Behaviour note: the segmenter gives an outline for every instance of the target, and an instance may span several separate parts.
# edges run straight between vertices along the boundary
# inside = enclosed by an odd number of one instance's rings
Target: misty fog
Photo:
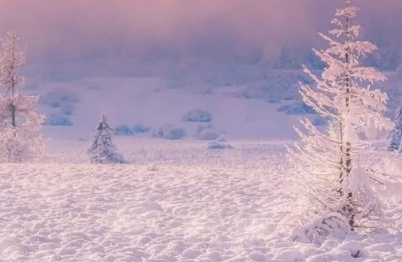
[[[0,36],[13,27],[19,31],[22,42],[28,46],[28,66],[41,65],[42,70],[51,64],[53,69],[58,65],[73,64],[87,71],[95,70],[100,73],[118,65],[122,68],[139,61],[158,61],[158,65],[163,61],[182,61],[194,59],[204,59],[230,63],[247,62],[255,57],[266,59],[278,56],[285,43],[301,43],[308,48],[321,45],[316,32],[328,30],[336,6],[344,1],[322,0],[191,0],[67,0],[63,1],[47,0],[0,0]],[[356,4],[362,8],[360,20],[365,26],[377,25],[374,20],[402,10],[402,0],[356,0]],[[401,23],[400,16],[395,15],[396,20],[389,23]],[[93,61],[97,65],[83,66]],[[366,34],[375,38],[376,34]]]

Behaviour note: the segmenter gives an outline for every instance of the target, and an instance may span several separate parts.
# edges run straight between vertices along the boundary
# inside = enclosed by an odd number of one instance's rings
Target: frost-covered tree
[[[2,40],[0,55],[0,86],[2,92],[0,98],[0,127],[1,131],[0,142],[0,159],[4,162],[21,162],[33,160],[41,155],[43,146],[43,141],[39,134],[40,128],[46,117],[37,113],[38,101],[39,97],[35,96],[23,96],[20,91],[24,83],[24,79],[18,72],[19,68],[26,63],[26,49],[20,46],[18,35],[16,31],[9,31]]]
[[[295,128],[302,141],[293,148],[289,150],[289,154],[294,163],[297,170],[297,183],[304,185],[303,195],[298,198],[303,200],[302,206],[307,209],[304,215],[304,223],[310,224],[297,233],[311,240],[317,237],[325,237],[338,229],[342,231],[354,230],[364,226],[367,221],[372,221],[382,215],[378,199],[373,192],[373,188],[380,179],[375,176],[365,164],[363,160],[364,155],[370,152],[370,141],[363,141],[359,137],[371,123],[375,123],[379,129],[392,127],[391,121],[383,116],[386,109],[387,95],[379,90],[370,88],[370,84],[385,80],[385,76],[373,68],[361,65],[362,58],[376,50],[376,46],[369,42],[357,40],[361,29],[360,25],[353,25],[352,20],[357,16],[358,8],[351,5],[351,0],[345,0],[346,6],[336,11],[335,17],[332,22],[336,29],[329,31],[329,35],[319,34],[330,46],[325,50],[314,50],[315,54],[325,63],[326,67],[320,77],[315,75],[308,69],[304,69],[314,82],[313,86],[301,84],[300,92],[304,102],[311,107],[324,118],[329,119],[329,126],[324,130],[318,129],[307,119],[301,120],[301,128]]]
[[[94,137],[94,139],[90,148],[88,151],[91,163],[100,164],[124,163],[125,161],[122,155],[118,153],[116,148],[113,143],[111,138],[113,130],[107,122],[107,116],[103,115],[99,124],[98,123],[97,132]]]
[[[401,144],[402,132],[402,103],[397,110],[396,112],[395,123],[395,127],[392,133],[391,138],[390,145],[389,143],[388,150],[391,151],[398,151],[402,152],[402,148],[400,148]]]

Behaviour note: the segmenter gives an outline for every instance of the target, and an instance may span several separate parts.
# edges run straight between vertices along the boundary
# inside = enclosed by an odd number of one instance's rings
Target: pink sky
[[[139,52],[153,44],[179,49],[183,52],[204,46],[223,50],[227,44],[235,49],[250,48],[263,48],[274,53],[283,41],[296,38],[312,38],[317,30],[325,29],[334,11],[334,7],[344,2],[332,0],[0,0],[0,34],[11,28],[17,28],[23,41],[27,43],[32,57],[39,58],[55,54],[67,56],[74,59],[89,51],[112,55],[119,52]],[[402,0],[356,0],[355,2],[363,7],[362,14],[400,8],[402,13]]]

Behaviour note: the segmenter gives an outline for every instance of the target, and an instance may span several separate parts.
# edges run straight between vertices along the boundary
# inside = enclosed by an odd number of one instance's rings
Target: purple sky
[[[83,57],[110,56],[122,56],[142,53],[150,49],[179,50],[180,54],[209,52],[218,54],[222,52],[245,52],[256,49],[263,49],[269,55],[277,52],[283,42],[293,39],[313,39],[316,31],[327,29],[335,7],[343,4],[343,0],[141,0],[0,0],[0,34],[11,28],[18,29],[24,43],[28,45],[30,58],[37,61],[54,57],[72,60],[79,60]],[[402,0],[355,0],[356,4],[362,7],[362,17],[372,14],[380,14],[387,10],[402,9]]]

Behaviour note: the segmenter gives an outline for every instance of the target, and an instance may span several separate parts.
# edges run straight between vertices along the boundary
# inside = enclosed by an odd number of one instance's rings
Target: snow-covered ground
[[[220,132],[225,132],[227,137],[231,139],[265,139],[274,140],[293,139],[297,138],[293,129],[300,115],[306,114],[306,108],[302,107],[297,94],[298,73],[294,72],[287,73],[279,72],[276,80],[271,83],[267,83],[265,89],[251,83],[246,85],[232,86],[220,86],[212,87],[207,90],[194,90],[189,87],[178,89],[170,88],[163,78],[155,77],[107,77],[85,78],[67,82],[49,82],[32,79],[27,84],[26,92],[42,96],[40,111],[55,120],[69,119],[71,126],[62,129],[46,128],[46,133],[57,139],[68,137],[78,139],[86,137],[91,134],[101,114],[106,113],[112,126],[123,124],[130,126],[140,124],[155,129],[168,124],[176,127],[185,129],[188,133],[187,138],[193,139],[200,125],[209,125]],[[388,73],[389,81],[376,87],[380,87],[389,93],[390,99],[390,106],[389,115],[394,117],[394,109],[399,105],[402,82],[398,82],[393,74]],[[205,110],[211,113],[213,120],[209,123],[187,123],[182,120],[183,115],[190,111],[197,109]],[[320,120],[317,116],[309,114],[312,120]]]
[[[139,261],[159,262],[166,261],[279,261],[289,262],[296,261],[323,262],[330,261],[402,261],[402,234],[397,232],[402,229],[402,203],[394,203],[386,209],[386,216],[395,219],[394,230],[390,232],[383,230],[364,237],[352,236],[344,240],[329,239],[321,246],[290,242],[286,216],[291,210],[291,203],[287,192],[288,170],[283,142],[255,141],[229,141],[233,148],[228,150],[207,150],[207,141],[170,141],[154,139],[137,139],[131,138],[115,138],[118,147],[130,163],[126,165],[89,165],[85,151],[88,146],[88,141],[54,140],[48,143],[47,164],[2,165],[0,175],[0,262],[27,261],[116,261],[134,262]],[[358,250],[363,257],[354,258]]]
[[[386,231],[382,229],[365,236],[351,236],[346,239],[329,239],[321,245],[292,242],[289,238],[291,226],[287,216],[292,213],[293,201],[289,193],[290,168],[285,155],[285,145],[295,138],[293,127],[299,117],[278,112],[280,105],[295,102],[268,103],[262,99],[245,99],[237,96],[242,87],[228,87],[217,89],[212,93],[193,92],[167,88],[159,78],[93,78],[66,82],[28,84],[27,92],[42,95],[40,111],[58,120],[69,119],[71,126],[45,126],[44,131],[47,147],[44,163],[1,165],[0,173],[0,262],[28,261],[36,262],[55,261],[116,262],[233,261],[321,262],[344,261],[402,261],[402,199],[391,199],[385,208],[385,219],[390,222]],[[112,125],[125,124],[129,126],[142,124],[153,129],[169,124],[186,130],[187,136],[181,140],[152,139],[150,133],[114,137],[117,146],[129,163],[125,165],[89,165],[86,151],[101,113],[106,113]],[[208,141],[197,140],[197,129],[202,125],[208,125],[219,132],[224,132],[231,149],[221,150],[208,150]],[[209,111],[214,119],[209,123],[191,123],[183,121],[182,116],[194,108]],[[271,89],[279,93],[284,90]]]

